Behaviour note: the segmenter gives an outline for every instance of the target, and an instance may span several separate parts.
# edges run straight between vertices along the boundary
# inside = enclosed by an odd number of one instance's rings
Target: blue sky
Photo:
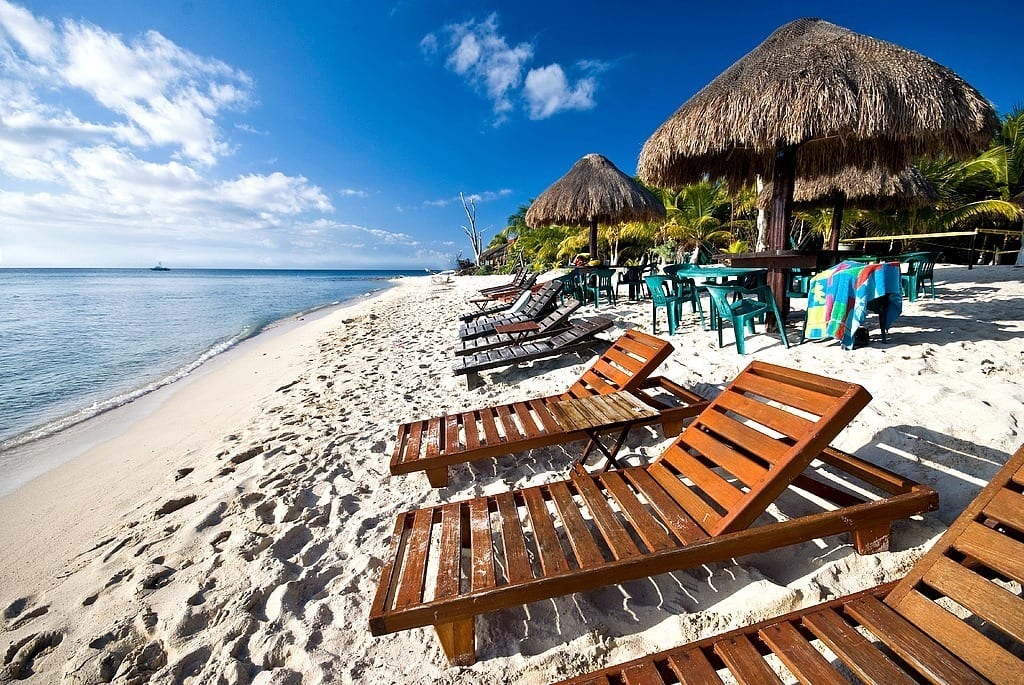
[[[534,198],[585,154],[599,151],[631,175],[644,141],[677,107],[779,26],[798,17],[815,16],[923,53],[957,72],[1004,113],[1024,101],[1017,55],[1024,4],[1014,1],[946,2],[678,2],[611,3],[401,1],[393,2],[46,0],[21,4],[0,0],[0,266],[147,266],[159,260],[173,267],[350,268],[444,268],[460,250],[469,253],[459,192],[477,199],[478,221],[488,241],[520,204]]]

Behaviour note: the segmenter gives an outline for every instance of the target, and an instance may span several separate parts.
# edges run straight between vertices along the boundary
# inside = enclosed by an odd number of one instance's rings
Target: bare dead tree
[[[461,191],[460,198],[470,226],[462,226],[463,231],[469,239],[473,250],[475,263],[479,266],[480,255],[483,250],[483,231],[477,228],[476,221],[477,210],[475,203],[475,199],[471,197],[467,199]]]

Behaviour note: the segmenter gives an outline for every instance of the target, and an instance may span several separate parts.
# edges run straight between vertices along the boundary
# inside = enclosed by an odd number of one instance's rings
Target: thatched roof
[[[755,174],[770,177],[777,144],[797,145],[797,177],[833,174],[846,167],[876,164],[895,169],[904,168],[913,157],[942,150],[958,158],[970,155],[988,144],[999,122],[993,109],[980,93],[949,69],[917,53],[818,19],[801,19],[784,25],[682,105],[646,142],[639,158],[639,177],[647,183],[669,188],[697,181],[705,174],[724,176],[734,183],[752,180]]]
[[[547,225],[588,226],[595,222],[607,225],[636,220],[641,221],[665,217],[664,204],[647,189],[622,172],[611,161],[599,154],[588,154],[578,161],[569,171],[534,200],[526,214],[526,223],[533,228]]]
[[[866,170],[849,167],[834,175],[796,179],[794,191],[794,208],[799,209],[833,205],[842,199],[846,206],[869,210],[918,208],[937,201],[938,191],[916,166],[911,165],[898,172],[893,172],[878,166]],[[765,185],[758,197],[758,207],[767,208],[770,204],[772,193],[772,183]]]

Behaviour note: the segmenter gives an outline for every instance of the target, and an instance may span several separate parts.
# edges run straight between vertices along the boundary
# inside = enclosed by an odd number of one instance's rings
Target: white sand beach
[[[428,277],[403,279],[380,296],[259,336],[204,367],[192,379],[160,390],[120,421],[107,416],[28,448],[48,457],[73,457],[0,499],[0,682],[57,683],[543,683],[631,658],[897,577],[921,555],[1024,439],[1024,268],[937,266],[937,298],[907,302],[887,341],[846,352],[834,340],[783,347],[778,338],[761,334],[748,338],[746,357],[737,354],[728,330],[725,348],[688,313],[672,341],[675,351],[658,372],[705,395],[712,395],[754,358],[861,383],[874,397],[834,444],[939,491],[940,510],[895,524],[889,552],[859,557],[843,536],[483,615],[477,619],[477,663],[469,667],[448,666],[432,628],[371,637],[366,621],[396,515],[404,510],[561,478],[580,444],[454,467],[450,487],[434,491],[421,474],[391,477],[388,468],[398,422],[563,391],[594,357],[576,355],[483,373],[484,385],[471,392],[451,371],[458,315],[479,288],[507,281],[507,276],[457,278],[449,285],[435,285]],[[597,312],[616,319],[609,340],[630,325],[651,331],[651,303],[620,301]],[[635,431],[624,451],[635,464],[651,460],[668,442],[656,428]],[[663,311],[659,313],[659,333],[667,337]]]

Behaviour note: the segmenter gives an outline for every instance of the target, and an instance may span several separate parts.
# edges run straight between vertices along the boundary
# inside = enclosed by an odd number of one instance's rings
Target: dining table
[[[885,262],[869,264],[846,260],[813,276],[810,281],[803,338],[812,340],[833,338],[839,340],[843,349],[853,349],[856,332],[865,325],[868,312],[877,312],[883,341],[886,332],[902,312],[902,292],[899,263]]]
[[[663,267],[664,272],[676,278],[699,278],[716,283],[724,284],[730,282],[753,277],[759,285],[763,283],[767,273],[767,268],[747,267],[738,267],[711,265],[703,266],[686,264],[680,265],[676,264]]]

